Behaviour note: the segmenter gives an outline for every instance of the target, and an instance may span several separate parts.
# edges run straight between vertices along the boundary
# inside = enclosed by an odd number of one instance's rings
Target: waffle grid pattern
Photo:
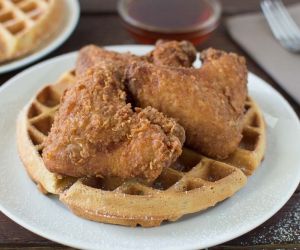
[[[34,48],[34,46],[40,42],[52,32],[58,22],[58,13],[54,13],[57,9],[59,3],[55,0],[0,0],[0,62],[3,61],[12,59],[28,52]],[[47,28],[47,32],[45,32],[45,28]],[[46,19],[44,20],[40,21],[42,19]]]
[[[47,10],[48,3],[47,1],[25,0],[16,0],[6,1],[2,0],[0,3],[0,24],[3,29],[2,30],[8,34],[15,35],[34,25],[35,21],[42,15],[45,10]]]
[[[241,169],[247,176],[252,175],[255,170],[260,164],[264,156],[265,149],[266,145],[265,130],[265,124],[262,113],[256,103],[249,97],[248,97],[245,104],[245,114],[243,130],[242,134],[243,136],[242,140],[239,146],[233,154],[228,158],[224,162],[237,167]]]
[[[195,166],[191,167],[189,171],[184,172],[170,168],[165,169],[157,180],[150,187],[137,181],[130,181],[122,183],[107,180],[103,183],[103,179],[92,178],[80,179],[68,189],[64,192],[60,194],[60,200],[68,206],[75,214],[95,221],[134,226],[140,225],[144,227],[158,226],[164,221],[174,221],[186,214],[197,212],[213,206],[218,202],[230,197],[246,183],[246,176],[238,169],[229,165],[206,158],[202,158],[200,162]],[[89,202],[81,202],[84,200]]]

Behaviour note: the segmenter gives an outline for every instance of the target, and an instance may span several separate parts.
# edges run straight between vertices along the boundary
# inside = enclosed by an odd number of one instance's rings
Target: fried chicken
[[[159,65],[190,67],[193,63],[196,57],[196,51],[194,46],[190,42],[186,41],[176,42],[178,41],[169,41],[158,41],[154,50],[145,56],[137,56],[130,53],[119,53],[103,49],[94,45],[89,45],[84,47],[80,50],[76,65],[76,75],[80,75],[84,73],[88,69],[93,66],[104,61],[111,61],[116,62],[116,66],[119,67],[118,71],[123,72],[125,71],[126,67],[135,62],[139,61],[150,62]]]
[[[149,53],[146,57],[147,61],[151,62],[156,65],[172,66],[177,67],[191,67],[196,58],[196,50],[192,43],[185,41],[169,41],[159,40],[156,44],[154,50]]]
[[[106,61],[113,62],[115,63],[116,70],[120,72],[124,72],[124,71],[127,66],[135,61],[146,61],[146,58],[137,56],[130,53],[120,53],[112,51],[106,50],[102,48],[95,45],[90,45],[83,47],[79,52],[79,53],[76,64],[76,75],[79,76],[83,74],[90,68],[100,63],[100,64]]]
[[[227,53],[213,49],[209,49],[201,53],[201,57],[203,64],[200,69],[190,68],[158,66],[148,63],[141,62],[132,64],[127,71],[127,86],[138,106],[142,107],[151,106],[171,117],[176,118],[186,131],[186,142],[188,146],[208,156],[221,159],[225,158],[236,149],[242,137],[242,125],[244,109],[244,105],[247,94],[247,70],[244,58],[238,56],[232,53]]]
[[[171,165],[181,153],[185,135],[183,128],[172,119],[165,116],[152,107],[132,109],[131,105],[126,103],[126,96],[122,79],[122,73],[118,71],[117,62],[111,63],[106,62],[98,65],[86,71],[82,76],[77,78],[77,83],[65,91],[51,130],[44,144],[45,146],[42,155],[46,167],[52,172],[75,177],[90,176],[98,176],[103,177],[110,176],[119,177],[123,179],[139,178],[149,181],[156,179],[160,174],[162,169]]]

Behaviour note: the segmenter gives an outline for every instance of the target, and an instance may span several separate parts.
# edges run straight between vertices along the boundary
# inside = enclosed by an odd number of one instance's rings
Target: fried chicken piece
[[[130,64],[135,61],[146,61],[146,58],[137,56],[130,53],[120,53],[112,51],[106,50],[102,48],[95,45],[87,45],[80,50],[79,53],[76,64],[76,75],[79,76],[83,74],[90,68],[100,63],[100,64],[106,61],[113,62],[114,62],[116,67],[118,67],[116,70],[120,72],[124,72],[126,66]]]
[[[196,58],[196,50],[192,43],[185,41],[169,41],[159,40],[156,44],[155,49],[146,56],[148,61],[153,63],[156,65],[161,65],[179,67],[191,67]]]
[[[158,66],[148,63],[135,63],[129,67],[127,74],[127,81],[128,89],[131,93],[138,106],[142,107],[151,106],[171,117],[176,118],[186,131],[186,142],[188,146],[208,156],[221,159],[225,158],[236,149],[242,137],[242,125],[244,110],[244,105],[247,94],[247,70],[244,58],[238,56],[232,53],[227,53],[209,48],[200,55],[204,63],[200,69],[190,68]]]
[[[134,62],[140,61],[151,62],[157,65],[179,66],[186,67],[190,67],[195,59],[196,57],[196,51],[194,46],[190,42],[186,41],[177,42],[177,41],[166,42],[161,40],[162,41],[158,41],[154,50],[145,56],[137,56],[130,53],[119,53],[103,49],[94,45],[89,45],[84,47],[80,50],[76,65],[76,75],[80,75],[84,73],[88,69],[93,66],[104,61],[112,61],[118,63],[116,64],[119,68],[118,71],[124,72],[126,67]]]
[[[182,152],[182,145],[185,139],[184,129],[172,119],[165,116],[152,107],[133,110],[130,104],[126,104],[126,94],[121,80],[122,74],[117,70],[116,63],[111,64],[106,63],[94,67],[89,70],[79,79],[75,85],[66,90],[63,96],[51,130],[44,144],[45,146],[42,155],[46,167],[52,172],[75,177],[90,176],[98,176],[103,177],[110,176],[119,177],[123,179],[140,178],[151,182],[159,176],[163,168],[170,166]]]

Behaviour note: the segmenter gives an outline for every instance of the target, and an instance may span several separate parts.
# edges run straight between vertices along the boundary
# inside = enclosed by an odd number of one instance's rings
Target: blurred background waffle
[[[0,63],[22,56],[32,51],[47,38],[52,35],[58,28],[62,21],[64,10],[64,2],[60,2],[57,0],[44,1],[44,0],[26,0],[21,1],[15,0],[10,1],[8,0],[2,0],[0,3],[0,38],[1,36],[0,45],[1,50],[0,59]]]
[[[25,65],[34,61],[49,53],[66,40],[74,29],[79,17],[79,9],[77,1],[63,0],[0,0],[0,73],[6,72]]]

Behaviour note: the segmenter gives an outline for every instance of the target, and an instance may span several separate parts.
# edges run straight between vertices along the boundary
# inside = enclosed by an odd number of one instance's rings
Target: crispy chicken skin
[[[196,58],[196,50],[192,43],[185,41],[169,41],[159,40],[156,44],[155,49],[149,53],[146,57],[148,61],[153,63],[156,65],[161,65],[179,67],[191,67]]]
[[[186,131],[186,141],[188,146],[208,156],[221,159],[226,157],[236,149],[242,137],[242,126],[244,106],[247,94],[247,70],[244,58],[238,56],[232,53],[227,53],[213,49],[209,49],[201,53],[201,57],[203,64],[200,69],[190,68],[158,66],[148,63],[135,63],[130,66],[127,72],[127,81],[128,89],[131,93],[138,106],[142,107],[151,106],[171,117],[176,118]]]
[[[135,61],[146,61],[146,58],[137,56],[130,53],[119,53],[112,51],[106,50],[102,48],[95,45],[87,45],[80,50],[79,53],[76,64],[76,75],[79,76],[83,74],[90,68],[100,63],[100,64],[106,61],[111,61],[115,63],[115,67],[119,67],[116,69],[121,72],[125,72],[124,71],[127,66]]]
[[[111,64],[107,62],[104,64],[95,66],[78,78],[75,85],[66,90],[63,96],[51,130],[44,144],[45,146],[42,156],[46,167],[52,172],[75,177],[90,176],[112,176],[124,179],[139,178],[149,181],[156,179],[160,174],[163,168],[171,165],[181,153],[185,135],[183,128],[172,119],[165,116],[152,107],[132,109],[131,105],[126,103],[126,96],[122,80],[122,74],[118,71],[117,62]]]
[[[115,62],[121,72],[124,72],[125,68],[134,62],[139,61],[151,62],[157,65],[179,66],[186,67],[190,67],[194,61],[196,57],[196,51],[194,46],[190,42],[186,41],[176,42],[178,41],[165,41],[162,40],[158,41],[154,50],[145,56],[137,56],[130,53],[119,53],[103,49],[94,45],[89,45],[82,48],[79,53],[78,59],[76,65],[76,75],[84,74],[87,69],[102,62],[107,60]]]

